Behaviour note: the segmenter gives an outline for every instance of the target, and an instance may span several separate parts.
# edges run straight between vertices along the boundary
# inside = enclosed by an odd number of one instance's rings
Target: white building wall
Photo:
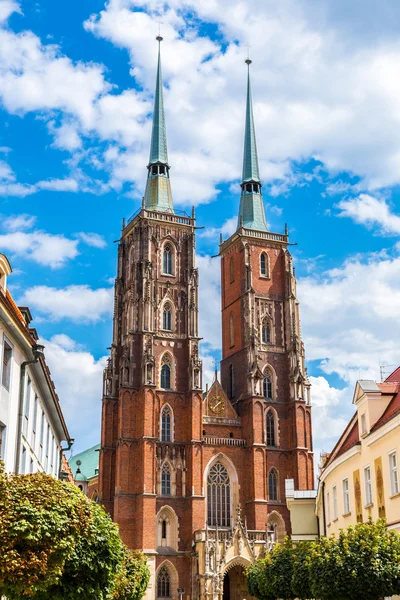
[[[3,431],[3,439],[1,452],[6,471],[13,472],[15,467],[16,441],[17,430],[21,364],[24,358],[21,348],[17,344],[10,331],[5,329],[2,322],[0,321],[0,382],[0,425]],[[5,341],[12,347],[11,370],[9,390],[4,387],[2,383],[3,367],[3,357]]]
[[[20,472],[25,474],[40,471],[46,472],[56,477],[58,477],[61,439],[52,425],[48,410],[34,376],[32,367],[28,365],[25,372],[24,398],[22,414],[22,420],[20,464]],[[1,457],[5,464],[5,471],[10,472],[15,472],[15,466],[17,443],[19,399],[20,391],[21,365],[27,358],[23,353],[9,329],[5,330],[4,324],[0,320],[0,425],[2,429],[2,438]],[[3,384],[3,357],[5,340],[12,348],[10,383],[8,391]]]

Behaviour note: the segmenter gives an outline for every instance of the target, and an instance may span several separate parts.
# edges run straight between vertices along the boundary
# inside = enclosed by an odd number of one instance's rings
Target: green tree
[[[314,544],[310,556],[310,567],[311,587],[314,597],[325,600],[378,600],[383,597],[400,594],[400,535],[394,531],[388,531],[384,519],[375,523],[371,522],[352,526],[345,530],[341,530],[338,538],[323,538]]]
[[[259,560],[248,568],[246,572],[247,585],[250,595],[260,600],[275,600],[275,596],[272,593],[269,583],[269,571],[271,564],[270,554],[265,558]]]
[[[11,600],[31,596],[37,591],[43,591],[58,580],[62,573],[65,561],[70,553],[74,551],[77,537],[87,535],[91,514],[89,502],[83,501],[81,492],[73,486],[65,484],[42,473],[27,476],[23,475],[11,476],[5,475],[2,464],[0,467],[0,592]]]
[[[293,546],[290,539],[286,539],[283,544],[276,544],[271,552],[264,558],[248,569],[248,588],[250,593],[261,600],[274,600],[278,598],[284,600],[289,600],[294,597],[292,592],[293,558]]]
[[[140,600],[143,596],[147,588],[150,577],[150,572],[147,563],[146,557],[141,553],[137,551],[133,552],[125,549],[124,556],[121,568],[116,577],[114,587],[111,596],[111,600]]]
[[[301,600],[306,600],[312,597],[310,575],[310,569],[311,553],[313,548],[313,544],[309,542],[299,542],[293,549],[293,567],[292,580],[291,580],[293,596]]]
[[[144,594],[149,578],[149,572],[145,558],[139,553],[130,553],[121,540],[117,527],[101,507],[88,499],[73,485],[61,482],[45,474],[7,476],[0,465],[0,595],[6,595],[9,600],[28,598],[34,600],[126,600],[139,600]]]
[[[34,596],[35,600],[81,600],[105,600],[110,597],[117,574],[121,568],[124,555],[124,546],[118,532],[118,528],[112,521],[108,514],[98,505],[88,500],[82,494],[84,501],[89,502],[91,515],[86,534],[77,536],[75,543],[64,563],[62,574],[57,583],[49,586],[45,591],[37,592]]]

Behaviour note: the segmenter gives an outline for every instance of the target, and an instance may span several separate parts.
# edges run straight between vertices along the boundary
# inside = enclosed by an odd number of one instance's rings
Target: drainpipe
[[[60,449],[59,462],[58,479],[62,481],[62,475],[61,477],[62,469],[62,458],[63,452],[69,451],[73,445],[75,440],[76,439],[72,438],[68,440],[67,441],[68,446],[64,448],[61,445]]]
[[[326,538],[326,516],[325,497],[325,482],[322,482],[321,486],[322,488],[322,498],[323,518],[323,534]]]
[[[18,417],[16,445],[16,451],[15,466],[14,470],[16,474],[20,474],[20,462],[22,441],[21,439],[22,431],[23,409],[24,402],[25,382],[26,367],[39,361],[40,356],[43,356],[44,349],[44,345],[37,344],[32,349],[34,360],[26,361],[21,364],[20,375],[20,385]]]

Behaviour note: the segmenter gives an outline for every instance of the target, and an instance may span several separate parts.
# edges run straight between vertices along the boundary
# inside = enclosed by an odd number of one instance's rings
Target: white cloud
[[[102,384],[102,373],[106,365],[106,356],[96,359],[89,351],[65,334],[54,335],[50,340],[40,340],[45,346],[46,360],[50,368],[70,435],[76,439],[76,450],[79,451],[98,443],[99,439],[101,408]]]
[[[324,440],[331,440],[336,439],[340,436],[347,424],[348,420],[345,416],[350,416],[352,412],[352,407],[351,402],[352,392],[350,388],[338,389],[330,385],[325,377],[320,376],[318,377],[310,377],[312,397],[313,436],[320,446]]]
[[[113,305],[113,288],[104,288],[92,289],[87,285],[72,285],[59,289],[42,285],[28,288],[19,300],[19,304],[27,304],[43,318],[52,321],[58,321],[62,319],[69,319],[74,322],[87,323],[94,323],[111,316]]]
[[[0,5],[0,22],[2,22],[7,21],[10,15],[15,12],[21,13],[21,10],[19,4],[13,0],[1,0]]]
[[[199,277],[200,281],[199,288],[199,325],[200,335],[212,349],[219,349],[221,345],[221,310],[220,287],[220,260],[206,255],[197,255],[196,259],[199,272]]]
[[[385,199],[380,199],[367,194],[360,194],[357,198],[353,198],[340,201],[337,206],[341,211],[338,216],[343,217],[348,217],[354,220],[356,223],[363,224],[370,228],[377,226],[383,234],[400,234],[400,217],[392,212]]]
[[[97,248],[105,248],[107,244],[103,237],[100,235],[96,233],[87,233],[81,232],[76,235],[83,241],[81,242],[83,242],[88,245]]]
[[[216,252],[219,242],[219,237],[221,233],[224,239],[226,239],[232,235],[236,231],[238,219],[237,216],[233,216],[225,221],[220,228],[208,227],[198,233],[198,237],[209,239],[214,239],[216,244]]]
[[[31,215],[25,214],[19,215],[12,215],[2,220],[2,225],[5,230],[10,231],[16,231],[20,230],[31,229],[34,225],[36,221],[36,217]]]
[[[336,373],[345,381],[352,385],[358,378],[379,379],[379,361],[400,365],[400,351],[397,341],[400,335],[400,323],[398,317],[398,307],[400,303],[400,259],[398,255],[391,256],[383,253],[354,257],[345,262],[341,267],[324,272],[321,276],[315,275],[300,279],[298,285],[303,334],[308,360],[321,361],[320,366],[325,373],[330,374]]]
[[[27,232],[17,231],[10,233],[0,234],[0,246],[4,252],[10,252],[12,255],[33,261],[39,264],[50,267],[54,269],[64,266],[67,261],[75,258],[78,254],[78,240],[72,240],[67,238],[62,235],[55,235],[40,231]]]

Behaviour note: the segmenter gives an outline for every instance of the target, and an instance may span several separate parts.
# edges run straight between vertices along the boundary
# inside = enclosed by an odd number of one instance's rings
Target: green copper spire
[[[159,43],[158,62],[156,86],[154,103],[153,122],[149,162],[148,167],[148,176],[144,200],[144,207],[148,210],[152,210],[164,212],[174,212],[173,207],[172,196],[169,175],[169,170],[167,148],[165,119],[163,97],[163,87],[161,65],[160,45],[163,38],[160,35],[156,38]]]
[[[249,58],[245,61],[248,67],[247,95],[244,150],[242,182],[241,185],[242,190],[239,213],[238,226],[261,231],[267,231],[267,225],[262,196],[261,189],[254,121],[253,113],[251,89],[250,76],[250,65],[252,61]]]

